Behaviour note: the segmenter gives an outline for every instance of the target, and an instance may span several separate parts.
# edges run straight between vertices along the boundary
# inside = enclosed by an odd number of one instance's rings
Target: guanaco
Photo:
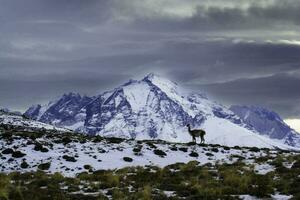
[[[189,134],[192,136],[193,140],[193,142],[197,143],[196,142],[196,137],[200,137],[201,138],[201,142],[199,143],[204,143],[205,141],[204,136],[206,133],[205,131],[201,129],[197,129],[191,130],[190,124],[187,124]]]

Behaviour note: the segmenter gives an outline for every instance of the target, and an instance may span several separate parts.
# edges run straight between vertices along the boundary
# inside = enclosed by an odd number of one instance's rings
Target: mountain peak
[[[157,74],[154,73],[150,73],[141,80],[143,81],[148,81],[155,85],[159,87],[163,86],[174,87],[172,88],[177,88],[177,83],[172,81],[167,78]]]
[[[144,80],[152,81],[153,80],[158,78],[159,79],[163,78],[159,75],[154,73],[150,73],[146,75],[143,79]]]
[[[72,92],[68,92],[70,93],[66,93],[62,96],[65,97],[72,97],[81,98],[81,95],[78,93]]]

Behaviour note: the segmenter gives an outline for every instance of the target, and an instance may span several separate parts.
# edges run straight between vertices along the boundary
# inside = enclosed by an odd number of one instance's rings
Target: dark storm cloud
[[[34,20],[38,22],[50,22],[61,21],[88,23],[98,23],[108,18],[109,16],[110,0],[49,0],[29,0],[25,1],[13,0],[8,1],[4,0],[1,0],[0,13],[0,20],[4,23],[13,21],[16,22],[25,21],[29,21]]]
[[[208,91],[213,95],[218,98],[222,98],[229,102],[238,104],[238,103],[242,102],[245,104],[256,105],[260,105],[275,109],[277,112],[281,113],[282,117],[296,118],[300,118],[300,91],[298,87],[296,87],[300,85],[300,78],[299,74],[300,70],[298,70],[298,77],[292,74],[286,73],[280,73],[272,76],[259,78],[249,79],[245,79],[247,78],[232,81],[220,84],[211,84],[198,86]]]
[[[275,29],[279,29],[283,27],[290,28],[292,27],[298,29],[297,27],[300,23],[300,2],[296,0],[283,1],[277,0],[279,1],[270,1],[274,3],[265,6],[261,5],[259,1],[254,1],[245,7],[238,5],[243,5],[243,1],[239,2],[236,1],[236,6],[231,6],[224,7],[221,2],[220,5],[213,5],[207,4],[195,6],[195,11],[192,16],[182,17],[178,17],[171,15],[169,16],[156,14],[158,15],[150,19],[148,16],[140,15],[134,19],[136,27],[142,27],[148,29],[176,30],[178,31],[187,30],[208,31],[219,30],[241,30],[260,29],[265,30],[270,28]]]
[[[187,87],[197,90],[204,90],[226,103],[255,104],[265,105],[288,117],[299,116],[299,94],[295,86],[299,84],[300,44],[299,30],[300,2],[295,0],[284,1],[276,0],[230,0],[226,1],[164,0],[30,0],[23,1],[15,0],[0,0],[0,106],[20,109],[24,109],[34,103],[45,102],[65,92],[73,91],[91,95],[113,88],[131,78],[139,78],[149,72],[154,72],[172,79]]]
[[[226,41],[221,42],[205,42],[195,43],[185,42],[169,44],[162,50],[161,55],[165,55],[167,61],[174,66],[170,72],[171,74],[173,72],[175,77],[180,79],[200,81],[201,83],[210,82],[225,82],[231,79],[237,79],[242,77],[265,76],[300,69],[300,46],[283,44],[257,43],[234,43]]]
[[[6,80],[0,79],[0,93],[6,95],[1,95],[0,105],[9,107],[13,104],[15,109],[20,109],[22,110],[30,105],[40,103],[45,104],[52,100],[59,98],[60,94],[71,92],[78,92],[83,95],[87,95],[92,96],[102,93],[104,91],[100,89],[102,88],[111,89],[123,82],[119,80],[124,80],[129,77],[116,74],[107,73],[99,74],[85,74],[85,76],[81,76],[83,72],[76,72],[69,74],[59,74],[41,75],[37,77],[25,80]]]

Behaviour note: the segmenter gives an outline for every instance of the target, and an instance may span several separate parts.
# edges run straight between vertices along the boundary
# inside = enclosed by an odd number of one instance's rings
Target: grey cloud
[[[179,17],[156,13],[157,15],[152,17],[144,16],[141,14],[134,18],[134,24],[137,28],[141,27],[147,29],[155,29],[165,31],[197,31],[201,32],[226,30],[227,31],[252,30],[254,29],[263,30],[269,30],[270,28],[276,30],[282,30],[283,28],[287,28],[291,30],[298,30],[300,14],[300,1],[284,1],[276,0],[266,6],[257,2],[252,2],[246,6],[240,6],[241,2],[236,2],[231,6],[224,7],[221,3],[219,5],[213,4],[203,4],[195,5],[195,11],[192,16]]]
[[[300,86],[300,76],[294,76],[290,74],[286,73],[280,73],[275,75],[268,77],[249,79],[241,79],[220,84],[213,84],[193,86],[194,87],[199,88],[199,87],[206,91],[209,91],[211,95],[217,98],[222,98],[224,101],[232,103],[239,104],[243,101],[243,104],[258,105],[264,106],[274,110],[280,113],[283,117],[294,118],[300,118],[300,110],[299,106],[300,102],[300,92],[297,86]]]
[[[0,15],[0,20],[4,22],[17,21],[15,22],[24,21],[40,21],[44,20],[55,21],[55,20],[62,21],[89,23],[93,22],[93,23],[97,22],[98,23],[108,18],[109,14],[111,1],[107,0],[74,0],[70,1],[66,0],[30,0],[26,1],[10,0],[12,1],[1,0]]]
[[[150,0],[51,0],[28,0],[24,1],[12,0],[0,0],[0,106],[23,109],[34,103],[45,102],[65,92],[72,91],[93,94],[112,88],[131,78],[139,78],[149,72],[156,72],[178,82],[186,87],[207,91],[222,101],[241,104],[252,103],[267,105],[286,116],[299,116],[299,95],[295,89],[295,84],[299,84],[300,49],[299,42],[299,20],[300,2],[296,0],[286,1],[274,0],[254,1],[256,0],[201,1],[189,0],[185,1],[175,0],[154,1]],[[291,44],[283,44],[282,40],[289,40]]]

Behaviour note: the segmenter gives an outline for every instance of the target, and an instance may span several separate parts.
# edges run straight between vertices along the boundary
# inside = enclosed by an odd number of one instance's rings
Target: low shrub
[[[298,161],[294,162],[291,168],[294,169],[300,169],[300,160],[296,160]]]
[[[43,163],[38,165],[38,169],[43,170],[48,170],[50,167],[51,163],[49,162],[47,163]]]
[[[196,142],[190,142],[186,144],[189,146],[197,145],[196,144]]]
[[[209,157],[215,156],[214,155],[214,154],[207,152],[205,155]]]
[[[22,151],[15,151],[12,153],[12,157],[16,158],[20,158],[25,156],[27,154],[20,152]]]
[[[147,145],[151,148],[156,149],[158,147],[155,145],[151,142],[146,142]]]
[[[223,149],[226,150],[230,150],[230,147],[224,146]]]
[[[125,140],[123,138],[109,137],[110,138],[105,138],[107,142],[117,144],[119,144]]]
[[[198,157],[200,155],[196,152],[191,152],[189,155],[189,156],[194,157]]]
[[[174,151],[178,151],[177,147],[175,146],[173,146],[169,148],[171,149],[169,150]]]
[[[260,150],[260,149],[256,147],[252,147],[248,150],[254,152],[259,152]]]
[[[88,170],[92,169],[92,166],[90,165],[84,165],[84,167],[83,165],[84,169]]]
[[[69,162],[76,162],[77,161],[74,157],[66,155],[64,155],[63,158],[64,159]]]
[[[44,152],[48,152],[49,150],[43,146],[43,145],[37,142],[36,144],[35,142],[35,145],[34,150],[37,151]]]
[[[163,157],[167,155],[164,151],[157,149],[156,149],[152,152],[154,152],[154,154],[159,155],[157,156]]]
[[[139,147],[135,147],[137,148],[133,148],[133,152],[137,153],[141,151],[141,148]]]
[[[128,157],[123,157],[123,160],[127,162],[132,162],[134,160],[132,158]]]
[[[189,149],[185,147],[182,147],[178,148],[178,149],[183,152],[187,152],[188,150]]]
[[[12,150],[14,149],[8,148],[4,150],[3,149],[2,154],[11,154],[15,151]]]
[[[23,161],[20,166],[21,168],[25,169],[29,167],[29,164],[25,161]]]
[[[71,138],[67,136],[66,136],[62,138],[62,142],[64,145],[68,144],[72,142]]]

